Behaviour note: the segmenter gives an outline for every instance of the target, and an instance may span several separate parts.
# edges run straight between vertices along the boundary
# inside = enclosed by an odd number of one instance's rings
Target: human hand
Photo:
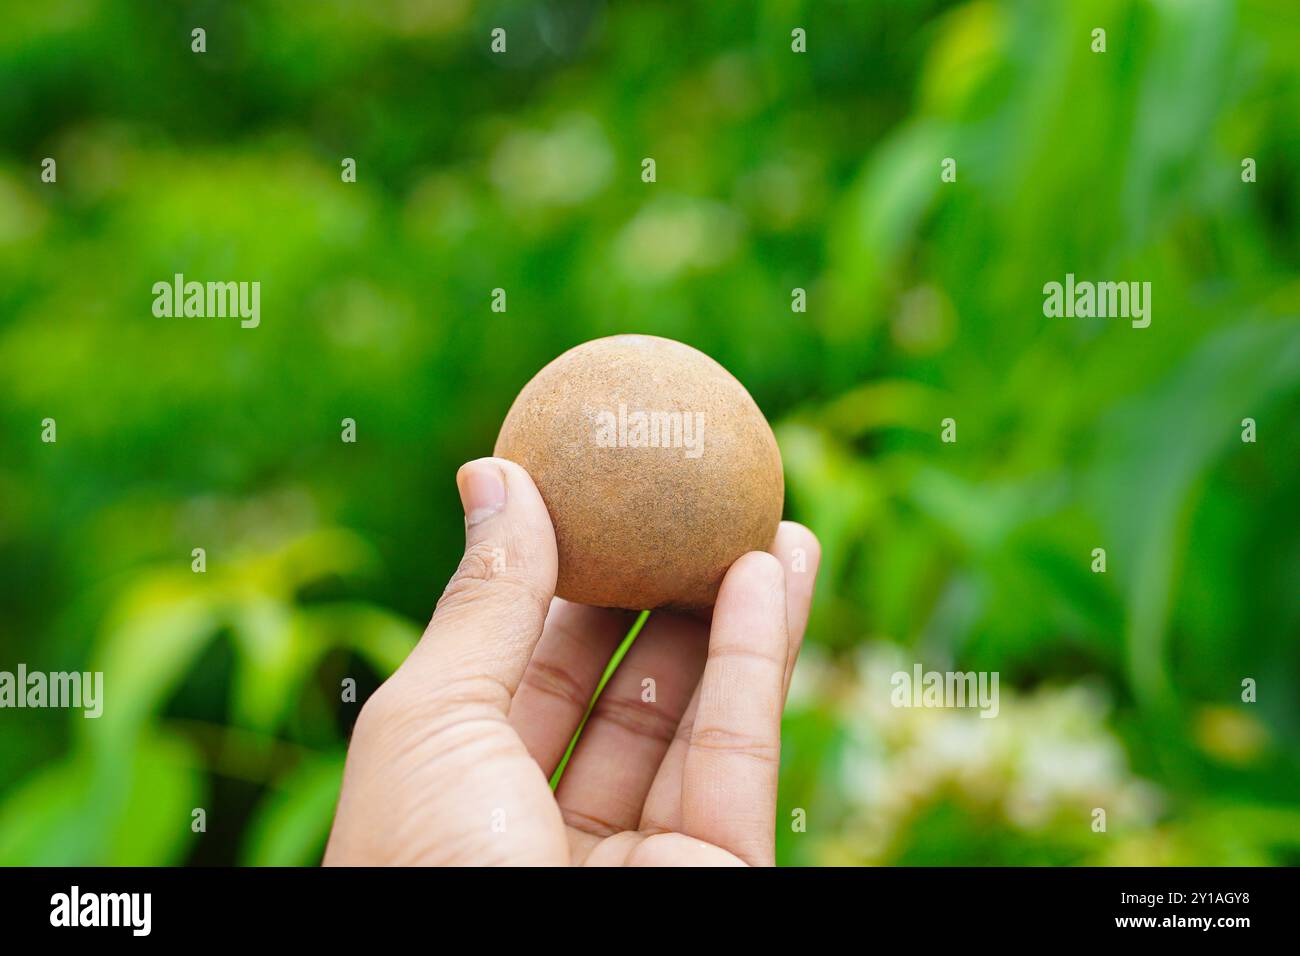
[[[466,552],[419,643],[399,669],[366,701],[353,731],[340,799],[324,862],[328,865],[571,865],[772,865],[781,715],[807,618],[820,550],[812,532],[783,521],[770,553],[752,552],[735,561],[725,578],[709,620],[655,610],[598,700],[555,793],[549,783],[608,661],[636,614],[575,605],[553,597],[557,570],[555,537],[546,506],[528,474],[513,462],[492,458],[470,462],[456,475],[466,513]],[[801,548],[805,570],[787,573]]]

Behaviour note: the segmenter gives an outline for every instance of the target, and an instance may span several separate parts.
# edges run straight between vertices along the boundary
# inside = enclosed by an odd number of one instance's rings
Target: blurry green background
[[[339,702],[341,679],[357,677],[361,700],[403,659],[458,560],[463,538],[453,470],[487,452],[516,390],[551,357],[588,338],[632,330],[679,338],[713,355],[745,383],[776,427],[788,474],[787,515],[816,529],[826,550],[817,603],[785,726],[778,850],[783,863],[1300,864],[1300,321],[1300,26],[1294,1],[624,3],[442,1],[185,3],[49,0],[3,3],[0,34],[0,669],[104,670],[108,705],[98,721],[67,711],[0,710],[0,863],[317,863],[324,844],[355,704]],[[1001,673],[1001,717],[889,706],[889,674],[913,665]],[[243,331],[233,319],[155,319],[150,286],[180,271],[189,279],[261,281],[262,327]],[[1065,277],[1152,282],[1153,322],[1044,318],[1042,286]],[[958,159],[958,182],[940,183],[942,158]],[[495,26],[507,29],[508,53],[488,52]],[[341,158],[356,158],[358,183],[340,182]],[[44,156],[58,160],[57,184],[39,181]],[[208,572],[190,572],[193,547],[207,548]],[[207,29],[207,53],[189,51],[193,27]],[[1091,573],[1092,548],[1107,548],[1107,573]],[[507,289],[508,313],[489,310],[493,288]],[[792,28],[807,30],[807,54],[791,53]],[[958,442],[938,440],[944,417],[957,420]],[[1258,183],[1241,182],[1242,158],[1257,160]],[[57,420],[57,444],[40,442],[43,418]],[[656,158],[658,182],[641,182],[642,158]],[[1258,681],[1258,703],[1241,702],[1242,679]],[[357,420],[357,443],[339,441],[344,417]],[[1091,52],[1093,28],[1107,29],[1107,53]],[[807,313],[791,312],[793,288],[807,289]],[[1245,417],[1257,420],[1258,442],[1240,441]],[[1092,832],[1094,807],[1107,809],[1107,833]],[[191,832],[194,807],[206,809],[207,832]]]

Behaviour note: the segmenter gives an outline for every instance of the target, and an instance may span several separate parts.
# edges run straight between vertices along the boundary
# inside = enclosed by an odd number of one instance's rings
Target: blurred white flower
[[[895,645],[876,643],[863,648],[855,668],[857,677],[848,693],[837,697],[848,740],[840,782],[851,811],[846,833],[858,854],[870,863],[882,861],[891,843],[932,800],[954,799],[980,811],[997,813],[1011,826],[1031,832],[1068,816],[1087,827],[1093,807],[1106,808],[1109,825],[1151,826],[1159,809],[1157,789],[1131,775],[1123,748],[1105,726],[1110,704],[1099,690],[1086,684],[1042,688],[1025,695],[1002,683],[999,716],[984,720],[976,709],[892,706],[891,675],[910,670],[914,662]]]

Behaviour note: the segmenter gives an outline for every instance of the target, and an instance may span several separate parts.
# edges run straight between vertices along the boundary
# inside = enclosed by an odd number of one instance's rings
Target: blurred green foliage
[[[715,356],[747,385],[776,426],[788,470],[787,513],[817,530],[826,551],[817,604],[785,729],[779,847],[784,863],[1300,863],[1300,478],[1300,67],[1300,26],[1291,0],[1150,0],[695,4],[441,0],[236,4],[56,0],[4,7],[0,46],[0,669],[105,670],[108,705],[98,721],[63,711],[0,711],[0,863],[310,863],[320,859],[355,705],[337,699],[348,675],[364,697],[403,658],[459,557],[462,528],[451,475],[462,461],[487,453],[516,390],[552,356],[589,337],[634,330],[679,338]],[[1001,672],[1002,717],[889,708],[888,674],[912,664]],[[174,275],[262,282],[262,323],[153,317],[150,286]],[[1043,318],[1042,286],[1065,276],[1152,282],[1153,322]],[[488,53],[494,26],[508,29],[508,54]],[[207,548],[208,573],[190,572],[191,548]],[[338,441],[343,417],[357,420],[357,444]],[[957,182],[940,182],[941,158],[958,159]],[[494,287],[508,290],[507,314],[488,310]],[[358,182],[340,182],[341,158],[357,159]],[[1090,572],[1092,548],[1107,548],[1107,573]],[[45,156],[58,159],[57,184],[39,180]],[[193,27],[207,29],[207,53],[189,51]],[[1108,808],[1108,833],[1092,832],[1093,807]],[[792,28],[807,30],[808,53],[791,53]],[[641,158],[656,158],[658,182],[641,182]],[[808,312],[791,312],[793,288],[808,289]],[[39,441],[45,417],[57,420],[58,443]],[[957,420],[957,443],[938,440],[945,417]],[[1258,681],[1258,703],[1241,702],[1245,677]],[[206,808],[207,832],[191,831],[192,808]],[[1243,157],[1257,161],[1258,182],[1241,181]],[[1090,50],[1095,27],[1107,29],[1106,53]],[[1258,442],[1240,440],[1246,417],[1257,420]]]

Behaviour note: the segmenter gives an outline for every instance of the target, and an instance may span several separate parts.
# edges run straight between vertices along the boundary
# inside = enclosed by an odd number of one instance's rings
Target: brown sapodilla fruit
[[[495,454],[525,467],[537,485],[554,523],[559,559],[557,595],[582,604],[633,609],[709,607],[714,603],[724,573],[741,554],[771,546],[782,514],[784,489],[781,456],[770,426],[745,388],[717,362],[683,343],[648,335],[619,335],[579,344],[549,363],[523,388],[508,412],[496,443]]]

